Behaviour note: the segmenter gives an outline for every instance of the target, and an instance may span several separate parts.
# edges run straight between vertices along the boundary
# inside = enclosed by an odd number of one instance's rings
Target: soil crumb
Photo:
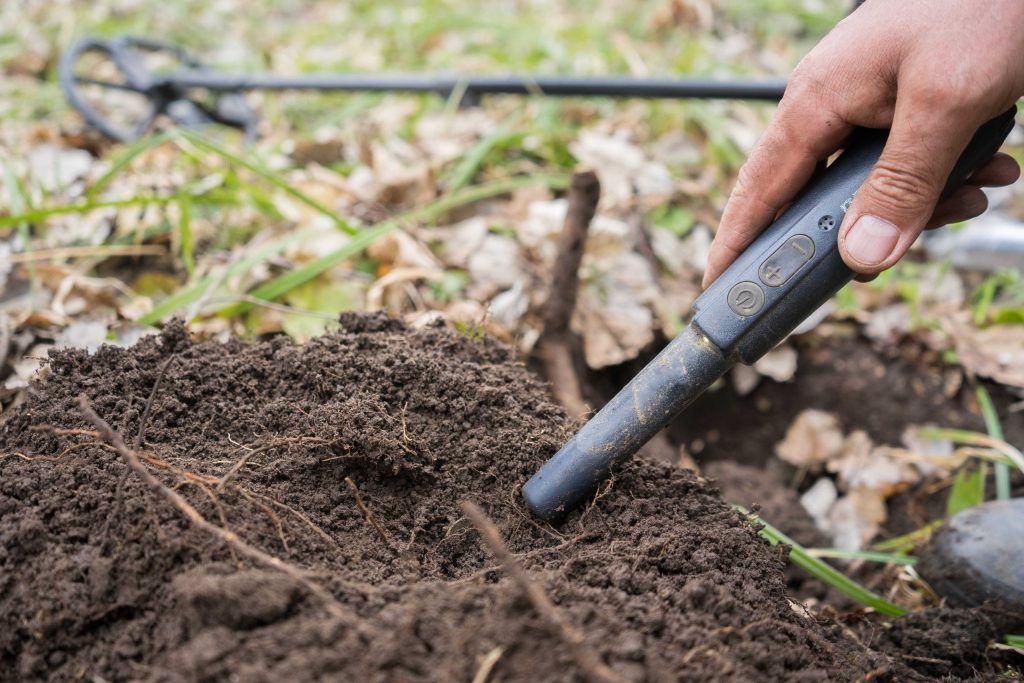
[[[343,331],[298,347],[282,337],[256,343],[194,343],[179,323],[129,349],[67,350],[52,355],[47,373],[0,423],[0,678],[7,680],[471,681],[487,661],[487,681],[583,681],[568,648],[493,561],[457,504],[472,499],[493,519],[510,549],[611,668],[627,680],[905,680],[918,675],[899,658],[867,648],[838,626],[794,608],[785,595],[784,549],[770,547],[705,481],[686,471],[638,460],[625,467],[593,503],[556,529],[534,521],[519,502],[518,488],[568,437],[569,422],[538,381],[497,342],[468,338],[440,326],[414,330],[379,315],[346,315]],[[336,614],[284,574],[251,564],[197,528],[132,474],[119,454],[98,442],[76,404],[80,394],[131,444],[140,436],[146,467],[211,521],[294,567],[335,596],[345,612]],[[219,491],[216,484],[244,458],[245,462]]]

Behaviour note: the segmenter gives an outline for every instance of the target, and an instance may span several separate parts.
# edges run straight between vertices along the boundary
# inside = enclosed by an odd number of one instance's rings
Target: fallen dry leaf
[[[27,160],[29,171],[34,181],[48,193],[54,193],[65,189],[76,181],[84,177],[90,170],[95,162],[91,154],[86,151],[77,149],[66,149],[53,144],[44,144],[36,147],[29,152]]]
[[[829,512],[826,530],[831,536],[835,547],[843,550],[854,551],[859,550],[878,533],[882,524],[887,518],[887,511],[884,497],[870,489],[854,489],[838,500]]]
[[[828,471],[838,474],[840,488],[849,491],[858,489],[874,491],[884,498],[904,489],[910,484],[920,480],[921,476],[916,468],[903,460],[892,457],[888,448],[875,446],[867,433],[860,429],[851,433],[844,441],[840,456],[830,460],[827,464]]]
[[[758,385],[762,377],[768,377],[777,382],[790,382],[796,374],[798,356],[795,349],[785,343],[768,352],[751,366],[739,365],[733,368],[730,377],[734,388],[739,396],[745,396],[752,392]]]
[[[738,364],[729,373],[730,380],[737,395],[742,397],[750,394],[757,387],[761,380],[761,376],[753,367],[741,364]]]
[[[620,250],[602,271],[590,266],[586,257],[581,272],[588,274],[581,284],[573,327],[583,337],[585,358],[588,366],[597,369],[621,363],[636,357],[641,350],[653,341],[654,335],[653,329],[654,317],[650,307],[659,293],[648,261],[634,252]]]
[[[386,266],[396,268],[406,268],[436,270],[440,268],[441,264],[428,247],[403,230],[397,230],[381,237],[371,243],[367,250],[368,255],[377,261],[380,266]]]
[[[525,277],[520,268],[520,246],[515,240],[507,236],[489,233],[469,256],[466,266],[472,281],[466,293],[480,300],[487,300],[497,292],[511,287]]]
[[[753,364],[753,368],[761,375],[772,379],[777,382],[790,382],[796,374],[798,356],[796,350],[790,345],[783,343],[770,351]]]
[[[802,506],[812,518],[820,529],[827,530],[829,514],[838,499],[838,491],[831,477],[823,475],[812,486],[800,496],[800,502]]]
[[[901,437],[901,441],[907,449],[913,453],[929,457],[946,458],[953,456],[955,449],[955,445],[950,439],[937,439],[923,436],[922,431],[928,429],[935,429],[935,425],[911,425],[905,429]],[[949,470],[938,465],[920,461],[915,461],[915,465],[924,476],[948,474]]]
[[[776,445],[776,453],[779,458],[796,466],[817,469],[828,461],[841,455],[844,444],[844,437],[837,417],[824,411],[809,409],[799,414],[787,431],[783,440]]]
[[[471,255],[477,250],[489,232],[489,220],[483,216],[475,216],[452,225],[438,227],[431,230],[431,235],[438,243],[438,254],[446,265],[461,268],[465,268]]]
[[[960,364],[971,374],[989,379],[1013,387],[1024,388],[1024,325],[996,325],[983,329],[979,329],[964,321],[969,311],[954,317],[947,318],[945,328],[953,339]]]
[[[870,339],[884,343],[893,343],[909,334],[913,327],[913,319],[910,306],[901,302],[880,308],[869,313],[865,312],[863,316],[867,319],[861,331]]]
[[[520,281],[515,283],[512,287],[498,294],[489,301],[488,309],[492,319],[510,332],[517,330],[521,319],[529,309],[529,299],[526,293],[524,283]]]
[[[607,208],[628,206],[634,196],[670,196],[675,190],[674,182],[667,168],[662,164],[648,159],[644,151],[621,133],[611,135],[594,131],[582,131],[577,140],[570,144],[570,151],[580,163],[595,169],[601,183],[601,206]]]

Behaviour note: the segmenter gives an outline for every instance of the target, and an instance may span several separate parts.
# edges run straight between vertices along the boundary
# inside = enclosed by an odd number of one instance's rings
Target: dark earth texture
[[[571,425],[538,380],[499,343],[466,337],[439,326],[413,330],[379,315],[347,315],[341,332],[298,347],[283,338],[255,343],[194,343],[179,323],[129,349],[57,352],[21,403],[0,417],[0,680],[470,681],[486,672],[488,681],[583,681],[571,648],[497,564],[458,504],[473,500],[491,517],[511,551],[605,663],[626,680],[913,680],[952,675],[969,677],[984,669],[987,621],[983,615],[945,611],[875,624],[876,638],[857,637],[848,626],[809,614],[786,598],[785,549],[772,547],[702,479],[685,470],[639,460],[624,467],[595,501],[556,529],[531,519],[517,497],[520,485],[569,437]],[[138,450],[150,472],[192,504],[204,518],[303,572],[336,599],[335,609],[284,573],[252,562],[191,522],[129,469],[123,456],[100,441],[78,406],[80,394],[131,445],[145,427]],[[219,491],[216,482],[244,457],[248,460]]]

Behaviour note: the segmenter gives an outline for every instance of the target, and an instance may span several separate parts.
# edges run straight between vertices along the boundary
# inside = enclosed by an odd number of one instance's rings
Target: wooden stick
[[[579,288],[578,272],[582,261],[588,229],[596,211],[600,196],[600,184],[596,174],[588,169],[573,173],[569,194],[569,204],[563,228],[559,238],[558,251],[554,267],[550,293],[543,312],[544,328],[538,343],[538,352],[547,377],[558,400],[573,417],[580,418],[590,411],[583,398],[574,364],[570,326]]]
[[[86,419],[95,426],[100,437],[120,454],[129,466],[152,491],[165,499],[196,527],[219,540],[229,547],[258,564],[280,571],[322,601],[328,612],[334,617],[351,620],[349,613],[334,597],[329,591],[312,581],[299,569],[246,543],[237,534],[211,523],[204,518],[201,513],[180,495],[159,481],[141,462],[136,452],[129,448],[118,433],[94,411],[89,401],[84,395],[79,395],[79,407]]]
[[[570,649],[573,657],[589,679],[609,683],[624,683],[625,679],[610,669],[593,650],[586,645],[584,635],[564,615],[540,586],[531,580],[525,570],[506,547],[496,526],[477,505],[470,501],[463,501],[460,505],[463,512],[471,521],[477,529],[492,555],[502,564],[505,571],[526,595],[530,602],[541,617],[547,621]]]
[[[553,336],[568,332],[579,286],[578,270],[582,261],[587,234],[591,221],[595,215],[600,196],[600,184],[595,172],[588,170],[577,170],[573,174],[568,195],[568,207],[562,231],[559,237],[558,250],[552,278],[552,289],[544,310],[544,332]]]

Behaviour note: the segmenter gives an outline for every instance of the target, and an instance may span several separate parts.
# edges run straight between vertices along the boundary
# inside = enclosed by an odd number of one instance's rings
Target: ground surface
[[[611,667],[630,680],[903,679],[915,676],[912,647],[949,641],[956,672],[971,673],[954,641],[928,628],[933,617],[919,615],[906,637],[898,620],[876,641],[892,658],[854,639],[850,632],[793,607],[785,595],[784,560],[703,479],[671,467],[637,460],[623,470],[608,493],[557,529],[535,524],[516,499],[517,488],[567,438],[564,415],[504,346],[434,327],[413,332],[379,315],[345,317],[346,332],[297,346],[283,339],[257,343],[194,343],[178,325],[128,350],[64,351],[0,428],[0,615],[0,670],[6,680],[100,676],[106,680],[284,679],[297,673],[339,680],[471,680],[486,655],[502,648],[489,680],[578,680],[582,677],[567,648],[488,555],[457,503],[474,499],[495,522],[509,547]],[[340,601],[344,614],[328,617],[324,605],[279,572],[249,566],[144,487],[118,454],[96,442],[90,430],[75,401],[80,393],[131,443],[165,358],[173,358],[151,404],[141,448],[156,476],[188,498],[208,520],[236,531],[245,541],[305,570]],[[971,633],[984,641],[984,616],[941,613],[950,633],[970,619]],[[248,449],[259,449],[219,494],[213,485]],[[367,519],[345,477],[350,477],[380,530]]]

